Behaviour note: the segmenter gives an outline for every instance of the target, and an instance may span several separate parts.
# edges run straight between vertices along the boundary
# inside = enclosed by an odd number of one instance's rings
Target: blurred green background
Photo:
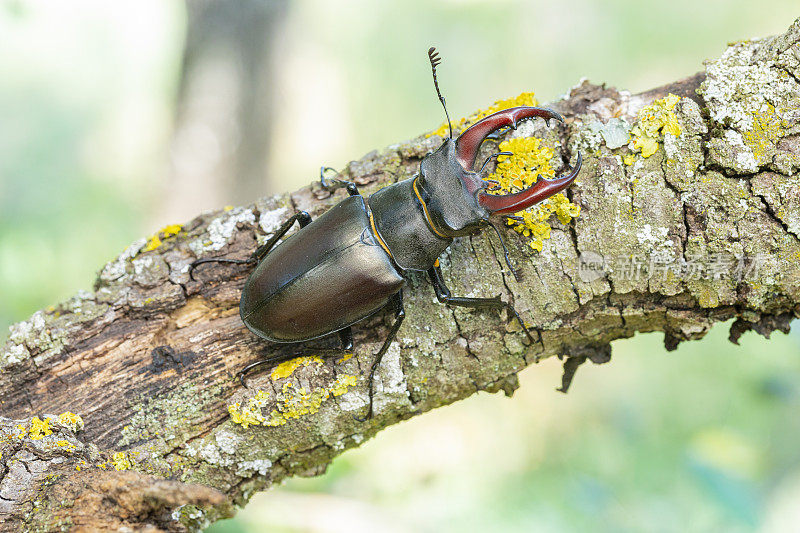
[[[321,164],[339,167],[367,152],[439,126],[443,118],[431,84],[426,48],[436,44],[444,59],[439,78],[454,119],[501,98],[532,90],[546,103],[585,77],[637,93],[694,73],[732,41],[782,32],[800,13],[795,0],[634,2],[575,0],[548,2],[459,0],[390,2],[299,0],[240,0],[236,2],[143,0],[137,2],[0,0],[0,326],[7,326],[92,284],[96,270],[136,239],[204,210],[298,187],[315,179]],[[723,325],[704,338],[667,355],[657,334],[614,343],[614,360],[604,367],[581,367],[569,396],[556,393],[561,368],[552,360],[525,371],[514,399],[484,394],[389,429],[359,449],[345,453],[320,479],[294,480],[255,499],[237,518],[216,524],[208,531],[796,531],[800,522],[800,336],[775,334],[770,342],[747,334],[738,348],[728,343]]]

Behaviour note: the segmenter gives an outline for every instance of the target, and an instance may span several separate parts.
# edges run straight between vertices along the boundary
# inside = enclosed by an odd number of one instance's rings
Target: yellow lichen
[[[345,362],[349,360],[353,357],[353,353],[346,353],[345,355],[336,361],[336,364],[340,364]]]
[[[144,248],[143,247],[142,252],[148,252],[154,250],[160,246],[162,242],[158,234],[153,234],[155,235],[151,236]]]
[[[771,103],[767,103],[762,106],[760,111],[752,114],[752,123],[750,128],[746,129],[741,132],[743,142],[752,152],[757,161],[762,161],[764,158],[769,156],[775,145],[782,137],[786,125],[776,111],[775,107]]]
[[[228,406],[232,422],[239,424],[246,428],[252,425],[259,425],[275,427],[286,424],[288,420],[317,412],[322,404],[331,397],[340,396],[346,392],[357,383],[357,376],[347,375],[341,375],[327,387],[321,387],[310,391],[303,387],[296,387],[294,383],[290,381],[285,382],[277,395],[275,408],[271,410],[269,416],[265,417],[262,411],[266,404],[268,393],[260,391],[248,401],[245,408],[238,402]]]
[[[534,92],[525,92],[516,97],[496,101],[488,108],[484,110],[480,110],[468,117],[461,118],[459,121],[453,124],[453,129],[454,133],[470,126],[481,119],[491,114],[502,110],[520,106],[537,106],[538,102],[534,95]],[[440,127],[425,136],[430,137],[436,135],[443,137],[449,134],[449,125],[445,122]]]
[[[116,452],[112,457],[112,465],[117,471],[121,471],[129,469],[133,467],[133,462],[129,455],[124,452]]]
[[[145,246],[142,250],[142,252],[147,252],[157,249],[162,243],[162,239],[166,239],[178,234],[182,230],[182,226],[177,224],[172,224],[166,226],[152,236],[150,238]]]
[[[78,415],[68,411],[60,414],[58,418],[59,423],[75,432],[79,431],[83,429],[84,425],[83,419]]]
[[[302,387],[296,388],[292,382],[286,382],[283,386],[281,392],[283,395],[281,409],[272,411],[271,418],[267,425],[282,425],[289,419],[296,419],[303,415],[312,413],[317,411],[324,400],[328,397],[329,393],[328,389],[324,388],[309,391]]]
[[[274,368],[271,374],[271,378],[275,380],[288,377],[300,366],[308,366],[313,363],[321,365],[323,364],[323,360],[317,356],[306,356],[293,359],[280,364]]]
[[[64,440],[60,440],[56,441],[55,445],[62,448],[66,448],[69,451],[76,449],[76,446],[68,441]]]
[[[35,416],[31,420],[29,431],[31,440],[39,440],[46,436],[52,435],[52,431],[49,425],[50,419],[46,417],[44,420],[42,420]]]
[[[21,432],[14,436],[20,440],[24,439],[27,435],[28,429],[25,425],[21,424],[17,424],[17,429]]]
[[[496,170],[487,179],[497,180],[500,188],[492,192],[500,194],[517,192],[527,188],[534,184],[540,176],[547,178],[554,178],[555,172],[550,163],[554,153],[552,149],[543,145],[541,139],[532,137],[507,139],[500,143],[499,149],[514,154],[510,156],[499,156]],[[523,221],[508,220],[508,224],[516,231],[530,239],[529,245],[533,250],[542,251],[543,241],[549,238],[551,227],[548,220],[554,213],[563,224],[568,224],[571,220],[579,215],[580,210],[579,206],[571,202],[562,194],[557,194],[526,210],[516,213]]]
[[[357,382],[357,377],[352,375],[342,375],[339,380],[338,378],[330,388],[330,392],[332,396],[337,397],[342,395],[347,392],[349,387],[355,386]]]
[[[266,401],[269,396],[269,393],[259,389],[254,397],[250,398],[246,407],[242,408],[240,403],[238,402],[228,406],[228,410],[232,421],[237,424],[239,424],[246,428],[252,425],[259,425],[263,423],[265,419],[262,413],[262,408],[266,405]]]
[[[622,158],[624,164],[628,166],[632,166],[635,161],[635,155],[633,154],[625,154]]]
[[[666,97],[656,100],[651,104],[642,108],[639,112],[637,122],[631,130],[632,141],[630,145],[631,149],[640,152],[643,158],[647,158],[654,154],[659,148],[659,141],[663,141],[663,134],[668,133],[675,136],[680,135],[681,131],[674,108],[681,98],[676,95],[669,93]]]

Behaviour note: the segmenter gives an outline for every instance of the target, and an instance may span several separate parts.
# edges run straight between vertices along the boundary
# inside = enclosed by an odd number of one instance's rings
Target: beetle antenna
[[[438,52],[434,47],[429,47],[428,54],[432,69],[433,79],[436,91],[439,99],[444,109],[448,122],[450,138],[451,140],[453,137],[452,124],[446,107],[445,98],[443,97],[439,88],[437,79],[436,68],[441,62]]]
[[[194,275],[194,271],[200,264],[211,263],[243,264],[254,264],[256,261],[254,257],[243,260],[237,259],[215,258],[207,258],[199,259],[190,264],[188,270],[191,280],[197,281]]]
[[[501,243],[503,249],[505,261],[514,276],[514,277],[517,282],[521,281],[521,277],[518,271],[511,263],[508,251],[506,245],[498,228],[492,223],[488,221],[488,225],[492,227]]]

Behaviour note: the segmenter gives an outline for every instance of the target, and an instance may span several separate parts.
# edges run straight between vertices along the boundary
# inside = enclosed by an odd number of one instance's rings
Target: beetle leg
[[[342,346],[342,350],[347,351],[351,351],[353,348],[353,340],[352,329],[349,325],[348,327],[343,329],[338,332],[340,337]]]
[[[439,302],[453,306],[458,306],[477,309],[507,309],[518,321],[529,340],[533,343],[534,339],[519,314],[511,304],[503,301],[499,295],[493,298],[483,298],[455,297],[451,295],[450,291],[445,283],[439,266],[435,266],[427,271],[432,282]]]
[[[248,387],[245,381],[245,375],[249,373],[254,369],[264,365],[277,363],[286,360],[297,357],[294,355],[284,357],[282,356],[268,358],[257,361],[246,366],[240,371],[238,372],[237,377],[243,387],[248,388]]]
[[[481,167],[477,174],[482,174],[485,168],[490,161],[497,158],[502,155],[509,156],[515,155],[511,152],[506,151],[503,151],[490,155],[484,162]],[[484,181],[498,183],[497,181],[493,180],[488,180],[484,179]]]
[[[369,395],[369,405],[367,414],[364,418],[354,417],[357,421],[363,422],[373,417],[373,410],[374,377],[376,370],[384,355],[395,338],[400,327],[405,317],[405,312],[403,304],[402,290],[393,296],[387,306],[393,306],[395,311],[394,322],[390,331],[382,346],[375,356],[372,364],[370,368],[368,387]]]
[[[305,211],[300,211],[287,220],[270,239],[253,252],[252,257],[259,263],[288,231],[296,220],[302,229],[312,222],[312,220],[310,215]]]
[[[507,133],[513,129],[509,126],[506,126],[494,131],[486,136],[484,140],[489,140],[498,141]]]
[[[516,268],[512,265],[507,248],[501,233],[497,226],[490,222],[487,224],[492,227],[501,243],[503,249],[505,262],[513,275],[516,281],[519,282],[521,281],[521,277],[519,273]]]
[[[264,365],[274,364],[299,357],[296,353],[290,355],[276,356],[270,357],[257,361],[246,366],[241,371],[237,373],[237,378],[244,387],[248,388],[244,378],[249,373],[254,369]],[[353,349],[353,336],[351,326],[338,331],[342,345],[342,350],[349,351]]]
[[[278,230],[273,237],[254,251],[248,259],[207,258],[199,259],[190,264],[188,272],[192,281],[197,281],[194,276],[194,271],[198,265],[206,263],[256,264],[257,264],[265,257],[278,241],[286,234],[296,220],[301,228],[307,226],[311,221],[310,215],[304,211],[300,211],[288,219]]]
[[[239,259],[215,258],[207,258],[199,259],[190,264],[189,269],[189,274],[192,281],[197,281],[194,276],[194,272],[195,268],[201,264],[208,263],[217,263],[240,264],[256,264],[256,260],[251,257],[243,260]]]
[[[350,196],[355,196],[360,195],[357,186],[354,182],[339,179],[338,177],[328,178],[325,177],[325,172],[330,170],[331,171],[336,172],[337,176],[340,174],[337,171],[331,167],[322,166],[320,172],[320,181],[323,188],[331,193],[340,188],[345,188]]]

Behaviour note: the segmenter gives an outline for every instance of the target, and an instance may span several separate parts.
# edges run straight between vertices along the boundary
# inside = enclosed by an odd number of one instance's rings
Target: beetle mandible
[[[355,183],[324,176],[326,168],[321,171],[321,185],[328,191],[345,188],[349,196],[313,221],[307,212],[299,211],[283,223],[274,235],[246,260],[207,258],[196,260],[189,268],[193,280],[196,266],[208,262],[244,263],[257,265],[246,282],[240,299],[240,316],[248,329],[265,340],[280,343],[300,343],[338,332],[344,350],[353,349],[352,325],[385,308],[394,312],[393,326],[370,366],[368,419],[373,413],[373,384],[375,371],[395,337],[404,319],[403,292],[406,272],[425,271],[432,282],[437,299],[443,304],[478,309],[505,309],[517,319],[531,343],[533,338],[514,307],[499,297],[483,298],[453,296],[444,281],[438,258],[457,237],[477,234],[485,227],[492,227],[503,242],[499,230],[489,221],[492,215],[511,216],[563,190],[573,182],[581,168],[581,154],[567,174],[550,180],[541,178],[531,187],[513,194],[497,195],[486,192],[491,184],[481,176],[486,164],[500,154],[491,155],[477,172],[473,170],[479,148],[486,137],[503,127],[515,128],[521,121],[538,117],[564,122],[559,114],[546,109],[523,106],[499,111],[475,123],[454,140],[449,115],[437,82],[436,67],[441,62],[434,47],[428,50],[435,88],[448,120],[450,135],[436,151],[425,156],[416,175],[383,188],[365,199],[359,192]],[[259,365],[278,362],[279,358],[273,357],[249,365],[238,374],[242,382],[245,373]],[[296,221],[301,228],[275,247]],[[516,274],[503,244],[507,266]]]

